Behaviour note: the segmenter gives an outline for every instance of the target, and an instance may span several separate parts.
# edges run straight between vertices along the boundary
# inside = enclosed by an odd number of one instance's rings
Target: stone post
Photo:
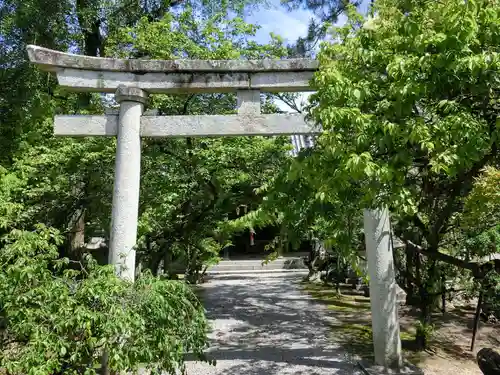
[[[237,107],[239,115],[246,115],[251,116],[260,115],[261,111],[260,104],[260,90],[237,90]]]
[[[391,237],[389,212],[387,208],[364,211],[364,228],[369,278],[370,298],[371,304],[373,337],[375,360],[375,364],[391,369],[399,369],[402,365],[401,347],[399,323],[397,300],[397,284],[395,280],[395,272]]]
[[[115,99],[120,105],[115,168],[115,175],[113,195],[109,257],[109,263],[115,265],[118,275],[134,282],[135,272],[135,249],[137,232],[140,179],[141,149],[140,130],[140,121],[147,98],[147,93],[136,87],[119,87],[115,94]]]

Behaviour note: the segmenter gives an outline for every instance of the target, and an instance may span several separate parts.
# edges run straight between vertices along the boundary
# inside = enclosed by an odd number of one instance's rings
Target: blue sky
[[[291,43],[295,41],[300,37],[306,35],[309,21],[314,16],[311,11],[300,9],[289,12],[284,7],[280,6],[280,0],[271,0],[268,7],[260,7],[245,19],[251,23],[261,26],[256,36],[257,41],[261,42],[265,42],[269,40],[269,34],[272,32],[285,38],[287,43]]]
[[[287,11],[284,7],[280,6],[280,0],[271,0],[268,7],[259,7],[257,11],[253,11],[250,15],[245,18],[247,22],[261,26],[256,35],[256,42],[265,43],[270,39],[269,35],[272,32],[284,38],[286,44],[295,42],[298,38],[306,35],[309,22],[314,16],[310,11],[301,9],[292,11]],[[298,105],[306,102],[310,93],[300,93],[296,101]],[[280,100],[277,100],[276,103],[281,110],[289,112],[293,110],[289,106]]]
[[[257,34],[257,41],[261,42],[265,42],[269,40],[269,33],[272,32],[281,36],[289,43],[296,41],[298,37],[306,36],[309,20],[315,16],[310,11],[301,9],[289,12],[284,7],[280,6],[280,0],[269,0],[269,7],[260,6],[257,11],[253,11],[246,19],[246,21],[261,26]],[[366,13],[370,0],[364,0],[359,9],[362,13]],[[342,26],[346,21],[346,16],[342,14],[339,17],[337,25]]]
[[[307,10],[301,9],[295,10],[290,12],[280,5],[280,0],[270,0],[269,7],[260,7],[245,18],[247,22],[261,26],[257,33],[256,38],[257,42],[265,43],[270,40],[269,35],[272,32],[284,38],[286,43],[293,43],[300,37],[306,35],[308,26],[310,19],[314,17],[313,13]],[[300,93],[298,99],[296,100],[297,104],[305,104],[310,93]],[[370,0],[364,0],[359,10],[365,14]],[[284,111],[291,111],[288,105],[278,100],[277,105]],[[341,14],[336,25],[342,26],[346,21],[346,16]]]

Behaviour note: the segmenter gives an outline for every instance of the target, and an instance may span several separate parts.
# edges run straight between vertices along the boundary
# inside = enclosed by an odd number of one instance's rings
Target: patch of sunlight
[[[357,312],[361,310],[369,311],[370,309],[369,298],[357,295],[350,295],[338,294],[332,286],[310,283],[306,283],[303,289],[307,292],[316,300],[325,304],[329,310],[334,310],[346,312]]]
[[[401,340],[410,341],[416,340],[415,339],[415,333],[413,332],[402,331],[401,330],[400,335]]]
[[[370,310],[370,299],[359,295],[338,294],[333,286],[313,283],[304,283],[304,291],[313,297],[313,299],[326,305],[329,310],[337,312],[335,316],[340,323],[329,326],[332,330],[330,336],[331,340],[342,345],[350,352],[369,358],[373,356],[373,334],[371,325]],[[410,342],[415,340],[415,332],[410,329],[409,331],[400,331],[400,337],[402,341]],[[404,350],[406,356],[411,357],[410,360],[417,360],[418,354]]]

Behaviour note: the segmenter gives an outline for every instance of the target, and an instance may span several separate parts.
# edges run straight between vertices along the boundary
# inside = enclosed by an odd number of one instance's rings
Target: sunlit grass
[[[328,309],[340,311],[353,312],[360,311],[369,311],[370,307],[369,298],[361,296],[357,296],[338,294],[332,286],[327,286],[310,283],[305,284],[305,290],[315,299],[326,304]]]
[[[338,324],[334,324],[330,326],[332,331],[330,335],[332,341],[343,345],[345,349],[354,354],[367,358],[373,358],[373,334],[371,325],[370,304],[370,298],[358,295],[338,294],[333,286],[313,283],[304,283],[304,290],[309,294],[317,301],[325,305],[329,311],[336,312],[335,317],[339,320]],[[400,340],[409,342],[415,340],[415,333],[411,331],[400,331]],[[412,352],[407,354],[416,355]]]

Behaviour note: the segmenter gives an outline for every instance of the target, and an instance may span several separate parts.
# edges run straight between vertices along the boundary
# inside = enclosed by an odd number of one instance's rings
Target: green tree
[[[108,201],[112,167],[112,142],[108,140],[56,140],[51,137],[53,115],[60,113],[103,113],[103,104],[100,95],[71,94],[59,89],[53,76],[40,71],[28,61],[26,54],[26,44],[35,44],[58,50],[75,52],[93,56],[108,56],[109,39],[119,34],[121,29],[161,20],[173,9],[194,6],[199,10],[193,17],[197,19],[204,19],[215,14],[233,12],[240,14],[248,7],[260,2],[243,0],[231,2],[224,1],[194,0],[186,2],[165,0],[139,2],[126,0],[115,1],[89,0],[67,1],[7,0],[0,3],[1,22],[0,27],[0,82],[4,88],[0,94],[0,165],[7,169],[13,168],[23,175],[31,205],[37,205],[38,209],[30,212],[30,219],[23,215],[29,228],[43,217],[48,225],[55,226],[67,234],[66,246],[69,252],[78,254],[85,241],[85,226],[90,222],[89,232],[106,223],[106,217],[95,217],[110,207],[99,204]],[[45,190],[39,185],[35,194],[32,187],[39,184],[43,179]],[[96,173],[96,163],[100,164],[102,173]],[[17,191],[20,198],[27,192]],[[131,57],[142,56],[139,50],[136,55]],[[92,155],[93,161],[88,160],[87,156]],[[46,207],[44,201],[52,202]],[[77,163],[82,157],[84,163]]]
[[[5,51],[19,54],[5,57],[14,61],[14,65],[4,67],[6,85],[19,87],[26,100],[8,96],[0,102],[5,104],[6,111],[2,111],[2,130],[6,132],[3,138],[9,146],[2,150],[4,171],[16,179],[16,186],[9,188],[11,201],[22,202],[9,217],[13,222],[5,223],[4,230],[6,234],[13,228],[28,229],[38,222],[57,228],[67,235],[64,247],[77,258],[86,239],[94,234],[106,236],[109,220],[114,159],[114,141],[110,139],[61,139],[52,137],[52,117],[58,113],[103,113],[104,104],[99,95],[84,98],[58,89],[52,77],[27,64],[24,48],[27,43],[35,42],[44,25],[16,42],[14,35],[24,32],[23,24],[28,20],[16,18],[16,13],[8,13],[3,32],[12,47]],[[276,40],[264,47],[247,39],[256,32],[256,26],[245,24],[239,17],[225,22],[223,15],[218,14],[210,18],[198,18],[188,7],[176,17],[166,12],[162,18],[144,16],[129,22],[132,26],[121,28],[119,22],[106,32],[106,50],[110,56],[124,55],[123,50],[130,57],[149,55],[154,58],[188,57],[197,58],[257,58],[267,56],[282,56],[286,49]],[[151,105],[166,114],[227,113],[235,111],[235,95],[222,95],[158,96],[153,98]],[[42,45],[64,50],[81,37],[78,30],[70,35],[71,24],[57,24],[62,30]],[[177,148],[181,160],[186,150],[187,142],[177,140],[161,141],[147,140],[144,149],[144,165],[149,165],[149,158],[158,155],[158,145],[185,144],[184,148]],[[8,77],[17,77],[20,72],[28,72],[23,81],[11,81]],[[263,97],[264,110],[274,110],[270,100]],[[10,8],[22,10],[25,5],[13,2]],[[158,170],[152,173],[162,181],[162,172]],[[189,140],[192,148],[197,149],[197,140]],[[238,141],[250,148],[253,142]],[[32,4],[30,10],[42,5]],[[267,139],[263,144],[275,144]],[[147,194],[148,187],[144,186],[143,193]],[[201,195],[209,187],[203,186]],[[135,40],[131,31],[137,31]],[[73,19],[66,14],[62,18]]]
[[[364,241],[361,230],[362,224],[362,215],[352,191],[340,191],[336,194],[319,190],[304,170],[318,167],[318,161],[324,151],[320,145],[316,147],[302,150],[297,157],[288,159],[273,178],[264,184],[256,192],[262,196],[262,202],[257,209],[226,223],[231,231],[239,231],[250,228],[273,226],[279,229],[276,238],[268,247],[272,251],[270,258],[276,257],[284,249],[298,249],[307,243],[310,252],[309,261],[310,272],[308,279],[313,280],[323,276],[322,271],[332,271],[340,276],[349,267],[360,274],[363,272],[361,265],[362,257],[360,253],[364,247]],[[331,164],[320,167],[335,169]],[[315,164],[307,164],[313,159]]]
[[[12,1],[2,3],[2,41],[1,78],[6,90],[2,93],[0,121],[3,148],[0,153],[0,303],[3,350],[0,365],[13,374],[33,372],[69,373],[91,371],[105,352],[109,354],[108,363],[111,370],[124,371],[145,363],[173,373],[175,368],[182,368],[184,355],[191,351],[201,358],[206,341],[206,323],[200,303],[184,283],[158,280],[145,271],[133,285],[116,278],[111,268],[98,266],[84,254],[73,252],[85,242],[83,234],[106,233],[109,223],[115,144],[114,139],[59,139],[52,136],[53,116],[59,113],[102,113],[110,104],[97,95],[70,94],[58,88],[54,79],[26,62],[25,44],[34,43],[65,51],[70,47],[96,55],[119,55],[121,49],[130,47],[128,57],[144,56],[213,58],[279,56],[284,50],[278,40],[264,47],[247,39],[257,29],[236,18],[229,21],[219,14],[209,18],[194,16],[188,10],[174,17],[166,12],[160,15],[138,12],[128,17],[126,12],[111,13],[125,3],[113,2],[105,9],[96,7],[97,2],[79,2],[67,9],[65,3],[44,4]],[[228,236],[218,228],[237,204],[258,202],[252,189],[268,179],[285,156],[286,146],[283,139],[234,139],[220,140],[144,140],[143,178],[141,210],[140,254],[151,258],[161,247],[182,253],[194,261],[189,265],[196,269],[213,259]],[[194,97],[159,96],[152,98],[152,105],[164,114],[233,113],[236,101],[234,95],[202,95]],[[262,96],[264,111],[276,110],[269,98]],[[109,321],[109,310],[116,315]],[[167,248],[162,241],[172,242]]]
[[[465,203],[464,211],[460,218],[461,236],[457,236],[457,248],[461,249],[466,259],[473,257],[477,260],[497,258],[500,253],[500,182],[500,170],[489,166],[476,180],[474,186]],[[500,317],[500,273],[489,272],[484,278],[472,283],[471,297],[483,292],[483,311]]]
[[[396,232],[406,243],[413,257],[414,287],[418,290],[423,324],[428,324],[433,297],[437,293],[441,265],[446,264],[471,270],[475,277],[482,277],[494,267],[493,263],[480,264],[463,258],[457,248],[446,244],[446,239],[456,229],[467,198],[471,193],[475,179],[487,165],[498,165],[498,108],[500,88],[499,69],[499,2],[492,0],[464,2],[457,0],[448,0],[443,2],[383,0],[374,3],[375,17],[365,19],[351,10],[348,25],[337,29],[333,37],[336,42],[323,44],[319,57],[320,69],[313,80],[318,92],[312,97],[311,116],[325,129],[318,141],[324,151],[316,160],[312,158],[304,171],[316,187],[327,194],[338,195],[339,189],[360,192],[359,207],[389,206],[394,215]],[[337,170],[320,166],[335,165]]]

